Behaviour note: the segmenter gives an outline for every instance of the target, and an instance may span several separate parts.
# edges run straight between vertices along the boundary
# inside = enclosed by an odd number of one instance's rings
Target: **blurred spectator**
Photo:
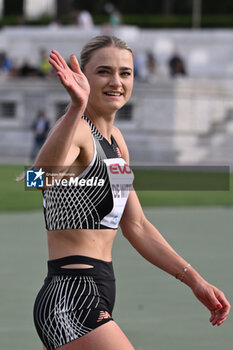
[[[1,53],[0,51],[0,73],[4,73],[8,75],[10,72],[12,68],[13,64],[12,62],[7,55],[6,52],[2,51]]]
[[[146,53],[146,61],[148,73],[148,76],[154,75],[156,72],[156,59],[154,53],[152,51],[148,50]]]
[[[26,59],[23,63],[21,67],[19,68],[18,73],[19,77],[35,77],[39,75],[38,69],[30,64],[30,62]]]
[[[49,58],[45,49],[41,49],[39,54],[40,54],[39,71],[40,76],[44,77],[50,75],[51,71],[52,71],[52,67],[49,62],[48,63]]]
[[[92,16],[90,12],[86,10],[77,10],[77,25],[82,28],[89,29],[93,28],[94,25]]]
[[[25,58],[21,64],[18,63],[16,58],[13,60],[10,59],[5,51],[0,52],[0,76],[5,78],[6,77],[21,77],[25,78],[38,77],[56,77],[55,72],[51,66],[48,61],[49,57],[48,56],[45,49],[41,49],[39,52],[39,64],[36,66],[32,64],[28,58]]]
[[[176,50],[170,58],[168,63],[170,71],[170,75],[171,77],[175,77],[181,75],[186,76],[184,75],[188,75],[187,74],[185,66],[183,59]]]
[[[30,158],[31,158],[32,163],[37,155],[37,154],[40,149],[44,143],[47,137],[48,132],[50,127],[50,124],[43,110],[39,110],[35,119],[32,125],[32,129],[34,133],[34,139]]]
[[[140,52],[134,52],[134,77],[139,79],[143,79],[145,75],[144,68],[144,54]]]
[[[137,79],[145,81],[147,76],[146,58],[145,52],[140,52],[136,54],[135,53],[134,60],[134,74]]]
[[[19,72],[18,71],[18,67],[17,62],[16,60],[12,60],[12,65],[10,70],[8,74],[9,77],[17,77]]]
[[[109,19],[110,24],[114,27],[118,27],[122,22],[122,16],[120,12],[116,9],[114,9],[111,13]]]
[[[156,59],[154,53],[150,50],[149,50],[145,52],[140,52],[134,55],[134,74],[135,78],[144,81],[153,82],[155,78],[156,70]]]
[[[110,2],[106,2],[108,3],[105,3],[104,8],[105,13],[109,15],[109,17],[108,22],[102,24],[102,30],[103,34],[110,35],[114,35],[114,31],[118,26],[122,24],[122,16],[115,6],[115,5]]]

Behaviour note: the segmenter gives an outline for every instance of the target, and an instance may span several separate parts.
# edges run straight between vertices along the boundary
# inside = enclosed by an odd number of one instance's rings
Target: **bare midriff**
[[[90,230],[86,229],[69,229],[65,230],[59,230],[47,231],[48,243],[49,260],[58,259],[66,256],[77,255],[87,256],[98,259],[106,261],[111,261],[112,259],[111,254],[113,242],[117,232],[117,230],[109,229]]]

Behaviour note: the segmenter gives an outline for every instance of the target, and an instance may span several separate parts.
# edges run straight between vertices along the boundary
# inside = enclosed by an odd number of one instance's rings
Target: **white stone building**
[[[118,28],[115,35],[127,41],[136,54],[150,49],[155,53],[157,64],[156,74],[153,80],[136,80],[134,90],[130,102],[126,110],[121,111],[117,123],[125,137],[131,154],[131,161],[135,163],[170,164],[233,164],[233,65],[232,61],[233,51],[233,30],[209,30],[199,31],[175,30],[140,30],[135,27],[125,27]],[[0,73],[0,162],[19,161],[27,163],[33,136],[30,126],[38,110],[42,105],[53,126],[59,115],[63,113],[69,98],[66,92],[56,79],[22,78],[8,78]],[[96,26],[89,31],[73,26],[59,26],[55,28],[50,26],[43,26],[37,27],[23,26],[21,27],[5,27],[0,32],[0,50],[7,52],[10,58],[21,64],[25,58],[30,58],[32,64],[37,64],[40,47],[46,50],[57,49],[67,59],[72,52],[79,56],[81,47],[91,37],[103,33],[101,27]],[[178,48],[187,63],[188,77],[173,79],[169,77],[167,63],[168,59],[174,48]]]

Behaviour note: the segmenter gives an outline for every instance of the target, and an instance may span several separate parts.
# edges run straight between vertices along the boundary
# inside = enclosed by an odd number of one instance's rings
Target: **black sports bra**
[[[111,136],[112,145],[103,137],[91,121],[85,116],[81,117],[86,120],[90,126],[95,148],[93,159],[87,168],[67,186],[59,185],[55,185],[43,191],[44,205],[44,215],[47,230],[82,229],[117,229],[124,210],[133,181],[134,176],[129,166],[121,156],[119,148],[113,136]],[[86,185],[80,185],[81,181]]]

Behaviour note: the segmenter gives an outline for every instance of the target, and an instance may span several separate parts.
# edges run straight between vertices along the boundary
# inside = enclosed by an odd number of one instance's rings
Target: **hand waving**
[[[90,91],[90,87],[87,79],[81,70],[77,59],[75,55],[70,55],[70,63],[72,70],[68,67],[66,62],[62,56],[56,50],[52,50],[50,56],[49,62],[53,67],[56,71],[59,78],[61,82],[66,89],[70,95],[72,100],[73,105],[79,106],[87,104],[88,98]]]
[[[209,319],[213,326],[217,324],[218,326],[222,324],[224,322],[228,315],[231,307],[224,294],[224,293],[212,285],[211,285],[205,281],[205,282],[198,284],[193,290],[193,291],[195,295],[209,310],[211,314],[211,315],[210,319]]]

